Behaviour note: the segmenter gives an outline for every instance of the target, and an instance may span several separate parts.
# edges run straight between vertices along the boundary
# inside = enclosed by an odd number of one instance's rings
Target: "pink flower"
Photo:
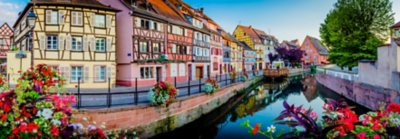
[[[373,139],[380,139],[380,136],[376,134],[373,136]]]
[[[367,133],[363,132],[361,133],[360,133],[356,135],[357,139],[365,139],[366,134]]]
[[[316,112],[312,111],[310,114],[310,117],[314,119],[316,119],[318,116]]]

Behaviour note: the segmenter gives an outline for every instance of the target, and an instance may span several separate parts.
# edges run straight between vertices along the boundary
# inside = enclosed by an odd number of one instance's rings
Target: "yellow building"
[[[111,8],[103,5],[96,0],[65,0],[59,1],[37,0],[32,0],[25,8],[13,26],[15,31],[14,38],[16,47],[21,48],[28,57],[21,59],[16,58],[15,52],[9,52],[7,59],[7,70],[11,77],[10,82],[12,85],[19,76],[18,72],[22,67],[22,72],[33,65],[42,64],[46,64],[60,71],[65,77],[68,83],[67,87],[72,88],[76,86],[80,78],[81,88],[108,88],[108,79],[113,86],[115,83],[116,67],[115,62],[116,58],[115,45],[116,34],[115,17],[117,10]],[[32,11],[36,16],[36,21],[33,30],[31,44],[28,40],[30,32],[26,18]]]
[[[257,34],[256,29],[253,29],[252,26],[246,26],[238,25],[234,31],[234,35],[237,40],[242,41],[244,42],[256,52],[256,67],[254,67],[258,70],[261,70],[265,68],[264,57],[264,52],[263,44],[261,40],[259,35]]]

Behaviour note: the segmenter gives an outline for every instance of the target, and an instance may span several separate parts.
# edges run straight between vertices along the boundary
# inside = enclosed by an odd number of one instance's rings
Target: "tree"
[[[275,49],[278,54],[278,56],[274,57],[274,55],[270,54],[269,56],[270,60],[271,58],[275,59],[270,61],[273,61],[279,58],[286,61],[289,61],[293,66],[299,64],[301,61],[302,56],[304,55],[304,51],[299,48],[286,49],[285,47],[277,47]]]
[[[384,43],[388,38],[390,33],[389,28],[394,22],[391,0],[339,0],[334,6],[334,9],[330,11],[325,20],[321,25],[320,30],[320,35],[323,42],[329,47],[329,55],[328,60],[342,67],[352,67],[357,65],[359,60],[366,59],[376,59],[377,52],[376,48]]]

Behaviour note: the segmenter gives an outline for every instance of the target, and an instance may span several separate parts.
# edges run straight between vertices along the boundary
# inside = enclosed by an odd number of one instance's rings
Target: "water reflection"
[[[171,132],[157,136],[156,138],[178,138],[213,139],[211,138],[222,139],[266,138],[260,135],[250,135],[247,130],[239,125],[246,120],[250,120],[252,125],[256,123],[261,123],[265,127],[273,123],[273,121],[283,109],[282,102],[286,100],[289,104],[302,105],[305,107],[310,107],[321,116],[322,112],[322,105],[326,102],[326,98],[338,99],[342,98],[328,89],[324,88],[317,84],[314,76],[305,76],[307,77],[298,76],[275,83],[267,82],[258,86],[248,93],[235,97],[219,108],[195,121],[183,127]],[[288,130],[288,127],[281,125],[277,125],[277,131],[284,130]],[[356,113],[365,113],[366,109],[357,106]],[[349,102],[351,106],[356,104]]]

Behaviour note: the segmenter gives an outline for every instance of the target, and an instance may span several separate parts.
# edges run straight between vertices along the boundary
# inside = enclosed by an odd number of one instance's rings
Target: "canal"
[[[338,100],[343,98],[330,90],[316,83],[315,76],[296,76],[282,81],[273,83],[268,81],[263,82],[250,90],[246,93],[237,96],[231,99],[225,104],[210,113],[191,123],[175,130],[171,132],[162,134],[153,138],[158,139],[174,138],[197,139],[265,139],[266,137],[259,135],[254,135],[250,134],[247,128],[241,126],[242,123],[249,120],[251,125],[255,125],[257,123],[261,123],[262,127],[261,130],[265,130],[266,127],[274,123],[274,120],[280,113],[284,109],[282,104],[285,100],[290,104],[294,104],[298,106],[302,105],[306,108],[311,107],[316,113],[317,111],[320,120],[323,111],[322,106],[327,100],[329,98]],[[352,109],[358,114],[366,113],[368,109],[346,100],[350,106],[356,106],[356,109]],[[279,132],[291,130],[285,125],[275,125],[278,133]]]

